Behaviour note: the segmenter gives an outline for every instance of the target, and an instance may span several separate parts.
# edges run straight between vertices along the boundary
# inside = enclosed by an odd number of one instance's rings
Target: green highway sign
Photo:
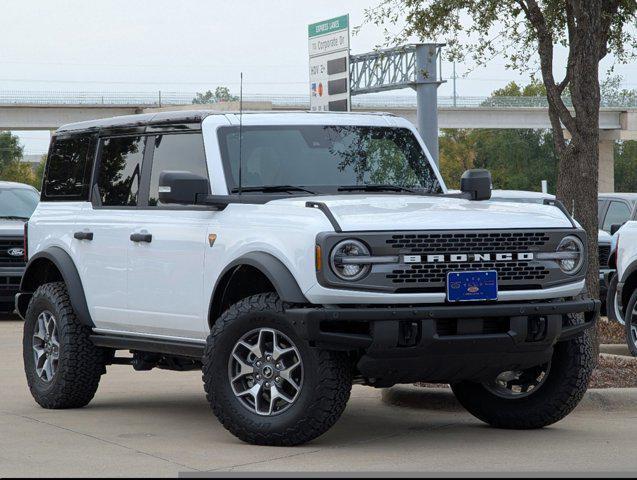
[[[335,32],[338,31],[348,29],[349,25],[349,15],[342,15],[344,16],[337,17],[324,21],[315,23],[308,26],[308,35],[310,38],[313,37]]]

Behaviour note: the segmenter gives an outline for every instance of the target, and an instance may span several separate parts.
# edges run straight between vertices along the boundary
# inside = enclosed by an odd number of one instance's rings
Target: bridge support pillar
[[[610,139],[605,139],[600,135],[599,148],[599,168],[598,191],[602,193],[614,192],[614,147],[615,141]]]

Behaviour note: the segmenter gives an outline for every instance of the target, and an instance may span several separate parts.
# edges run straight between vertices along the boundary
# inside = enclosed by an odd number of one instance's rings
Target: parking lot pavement
[[[484,471],[514,471],[636,472],[637,468],[634,441],[637,436],[637,408],[616,408],[604,401],[603,395],[595,392],[598,401],[590,402],[553,427],[535,431],[507,431],[488,428],[440,396],[437,410],[392,406],[380,402],[381,391],[355,386],[350,403],[343,417],[332,430],[312,443],[296,448],[257,447],[243,444],[225,431],[212,414],[205,401],[199,372],[182,373],[165,371],[137,372],[126,366],[111,366],[93,402],[84,409],[59,411],[41,409],[33,402],[26,386],[21,361],[21,322],[14,319],[0,321],[0,386],[0,476],[176,476],[179,472],[208,471],[371,471],[375,472]]]

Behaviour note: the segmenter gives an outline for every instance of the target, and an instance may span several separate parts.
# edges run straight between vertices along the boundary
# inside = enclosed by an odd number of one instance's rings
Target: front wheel
[[[477,418],[494,427],[512,429],[533,429],[545,427],[562,419],[575,408],[585,393],[595,364],[590,330],[571,340],[557,343],[551,360],[546,364],[520,371],[502,372],[495,380],[484,383],[462,382],[452,385],[453,392],[461,405]]]
[[[261,445],[290,446],[305,443],[323,434],[336,422],[344,410],[350,394],[352,381],[349,363],[344,355],[312,347],[298,336],[284,316],[282,303],[275,293],[265,293],[246,298],[233,305],[217,320],[209,336],[203,361],[203,379],[207,397],[213,411],[227,430],[245,442]]]
[[[637,357],[637,289],[631,296],[625,311],[625,329],[626,339],[629,350],[632,355]]]

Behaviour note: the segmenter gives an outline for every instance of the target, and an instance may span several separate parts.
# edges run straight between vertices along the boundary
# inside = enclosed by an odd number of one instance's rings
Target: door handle
[[[134,233],[130,235],[130,240],[137,243],[142,242],[150,243],[152,240],[152,235],[148,233]]]
[[[93,232],[84,231],[74,232],[74,238],[78,240],[85,240],[92,241],[93,239]]]

